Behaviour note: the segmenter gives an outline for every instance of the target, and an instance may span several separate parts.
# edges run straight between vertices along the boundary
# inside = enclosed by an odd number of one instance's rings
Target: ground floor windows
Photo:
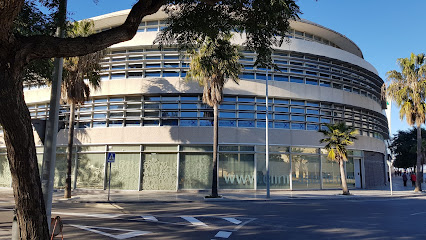
[[[106,161],[107,152],[116,152],[116,159],[111,168],[111,188],[126,190],[195,190],[210,189],[212,181],[212,166],[213,150],[211,145],[135,145],[126,145],[75,146],[72,161],[72,186],[77,188],[96,189],[106,189],[109,175],[109,167]],[[340,188],[341,183],[339,164],[328,159],[325,150],[313,147],[295,147],[272,145],[269,150],[269,177],[271,189],[323,189]],[[266,169],[265,145],[220,145],[218,157],[218,181],[220,189],[266,189],[267,178]],[[362,178],[361,161],[363,161],[363,151],[349,151],[350,155],[345,165],[348,187],[360,187]],[[56,188],[64,188],[66,177],[66,154],[65,147],[58,147],[54,183]],[[11,187],[11,178],[5,152],[0,149],[0,187]],[[40,169],[42,168],[43,148],[38,146],[37,155]]]

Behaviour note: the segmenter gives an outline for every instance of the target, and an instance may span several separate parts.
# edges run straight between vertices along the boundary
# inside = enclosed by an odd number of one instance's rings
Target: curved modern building
[[[351,149],[349,159],[345,166],[349,185],[353,188],[367,188],[385,184],[384,139],[388,138],[388,126],[380,96],[383,82],[375,68],[365,60],[359,47],[344,35],[312,22],[302,20],[292,22],[289,40],[273,50],[273,61],[279,68],[268,70],[254,66],[256,56],[253,52],[245,51],[241,63],[245,66],[238,85],[232,82],[226,84],[224,92],[225,96],[219,111],[219,189],[266,189],[265,150],[266,105],[265,90],[267,78],[269,87],[268,117],[270,153],[270,180],[272,189],[327,189],[340,187],[339,165],[328,160],[319,140],[323,136],[316,131],[322,128],[324,123],[343,121],[359,130],[360,135]],[[159,12],[144,18],[134,39],[110,47],[102,63],[102,84],[100,90],[92,92],[92,99],[77,109],[76,116],[74,178],[75,188],[106,188],[107,170],[106,156],[108,152],[116,152],[116,159],[112,166],[112,188],[135,190],[166,190],[209,189],[211,185],[213,122],[213,110],[201,102],[202,89],[196,82],[186,82],[184,78],[189,65],[189,58],[179,53],[177,48],[170,47],[160,51],[157,46],[152,45],[157,34],[165,25],[165,13]],[[28,88],[24,94],[33,119],[45,119],[48,111],[50,88]],[[67,128],[59,131],[56,184],[59,188],[65,184],[65,155]],[[93,18],[97,30],[101,31],[122,24],[129,11],[121,11]],[[3,187],[11,185],[4,148],[0,152],[1,168],[0,183]],[[35,131],[37,148],[41,163],[43,150],[41,141]],[[69,107],[63,104],[62,117],[66,120],[69,116]],[[239,35],[234,38],[235,43],[242,43],[243,39]],[[4,144],[0,134],[0,145]]]

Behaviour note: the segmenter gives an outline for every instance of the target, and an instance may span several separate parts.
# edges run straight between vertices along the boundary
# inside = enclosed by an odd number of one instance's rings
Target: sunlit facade
[[[279,69],[266,69],[254,67],[256,54],[245,50],[241,62],[244,66],[239,85],[231,82],[227,83],[224,90],[225,98],[219,109],[219,189],[266,189],[265,150],[266,105],[265,98],[265,81],[269,80],[270,181],[272,189],[328,189],[341,187],[338,164],[328,160],[319,140],[323,135],[317,132],[326,123],[343,121],[359,130],[360,135],[349,153],[349,160],[345,166],[349,187],[364,188],[382,185],[386,182],[384,157],[385,147],[384,139],[388,138],[388,126],[380,96],[383,81],[373,66],[363,59],[362,51],[349,39],[337,32],[308,21],[291,22],[290,40],[274,50],[273,60]],[[202,89],[197,83],[184,81],[189,65],[189,59],[172,46],[162,50],[152,44],[156,35],[165,25],[165,13],[159,12],[144,19],[136,35],[132,40],[111,46],[102,63],[102,84],[100,90],[92,92],[92,99],[77,109],[76,114],[75,149],[73,182],[75,187],[102,189],[106,187],[107,171],[106,152],[116,152],[116,161],[112,165],[112,188],[131,190],[196,190],[209,189],[211,185],[212,169],[213,110],[201,102]],[[33,119],[46,119],[51,89],[31,87],[24,92]],[[59,131],[58,140],[57,168],[55,185],[62,188],[65,181],[65,150],[68,129]],[[93,18],[97,30],[101,31],[118,25],[124,21],[128,11],[121,11]],[[4,148],[0,148],[0,186],[11,186]],[[35,131],[39,162],[42,162],[42,144]],[[61,116],[66,121],[69,117],[69,106],[62,105]],[[240,45],[243,41],[243,37],[236,35],[233,41]],[[4,144],[0,133],[0,145]]]

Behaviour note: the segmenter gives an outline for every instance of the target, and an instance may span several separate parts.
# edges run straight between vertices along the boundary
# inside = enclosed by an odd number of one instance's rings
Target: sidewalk
[[[347,196],[342,195],[342,189],[324,190],[272,190],[270,194],[271,198],[267,199],[265,190],[220,190],[219,192],[223,197],[223,199],[210,199],[204,200],[204,196],[209,195],[209,191],[135,191],[111,190],[110,197],[110,202],[119,203],[136,203],[143,202],[147,203],[166,202],[192,202],[215,201],[268,201],[292,199],[363,199],[386,198],[397,198],[426,196],[426,192],[418,193],[414,193],[410,180],[407,184],[407,188],[403,186],[402,176],[393,177],[393,195],[391,195],[389,186],[384,186],[373,189],[350,189],[351,195]],[[86,203],[103,203],[108,202],[108,190],[86,190],[78,189],[72,192],[72,199],[63,199],[63,190],[58,190],[53,193],[53,202]],[[0,188],[0,202],[13,203],[13,194],[11,188]],[[426,188],[426,184],[423,182],[423,188]]]

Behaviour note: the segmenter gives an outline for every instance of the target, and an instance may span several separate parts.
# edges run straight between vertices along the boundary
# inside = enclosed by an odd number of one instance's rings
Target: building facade
[[[385,140],[389,136],[388,125],[380,95],[383,82],[374,67],[364,60],[361,50],[348,38],[332,30],[305,20],[292,22],[288,41],[275,48],[272,57],[278,68],[268,70],[254,66],[256,55],[249,51],[243,51],[244,58],[240,60],[244,67],[239,84],[230,82],[225,85],[224,100],[219,109],[219,189],[266,189],[265,145],[266,110],[265,87],[267,78],[269,87],[268,117],[270,151],[270,175],[271,189],[327,189],[340,187],[339,163],[329,161],[319,141],[322,136],[318,131],[326,123],[343,121],[359,130],[360,136],[350,148],[349,159],[345,166],[349,186],[353,188],[367,188],[385,184]],[[165,25],[165,13],[159,12],[144,18],[134,39],[110,47],[102,63],[102,84],[100,89],[92,92],[92,98],[76,110],[76,127],[74,143],[73,181],[74,187],[102,189],[106,187],[107,173],[106,156],[108,152],[116,152],[116,160],[112,165],[111,188],[134,190],[197,190],[210,188],[212,175],[213,110],[201,101],[202,89],[197,83],[184,81],[189,65],[189,58],[172,46],[161,50],[152,44],[156,35]],[[33,119],[47,119],[50,91],[48,87],[30,87],[24,93]],[[65,180],[67,129],[59,131],[55,183],[57,187],[63,187]],[[96,30],[101,31],[121,24],[126,18],[128,11],[121,11],[93,18]],[[4,143],[0,132],[0,186],[10,187],[10,175],[5,154]],[[35,133],[39,162],[42,162],[43,148],[37,133]],[[60,114],[65,122],[69,117],[69,107],[63,104]],[[232,41],[240,45],[244,39],[237,34]]]

